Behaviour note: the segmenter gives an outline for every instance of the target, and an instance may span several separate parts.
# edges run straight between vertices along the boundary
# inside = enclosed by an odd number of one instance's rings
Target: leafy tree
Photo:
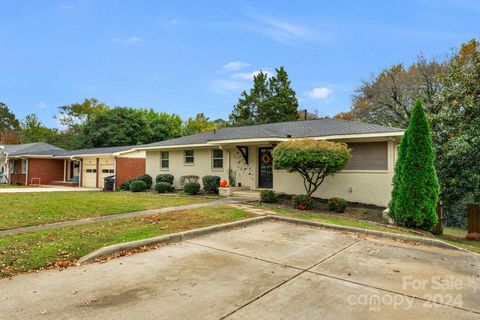
[[[0,132],[18,132],[20,129],[20,123],[18,119],[16,117],[10,110],[7,105],[1,102],[0,103]]]
[[[288,121],[293,121],[298,119],[298,102],[295,92],[291,87],[291,82],[288,78],[288,74],[282,66],[276,70],[276,75],[269,78],[267,73],[261,72],[254,76],[253,85],[249,92],[243,91],[229,118],[232,125],[236,126]]]
[[[447,70],[440,77],[440,90],[436,96],[436,102],[441,111],[436,115],[432,116],[433,139],[437,157],[436,163],[441,187],[441,198],[443,203],[445,224],[464,227],[466,223],[466,202],[480,201],[480,72],[480,42],[472,40],[461,46],[460,50],[450,57]]]
[[[391,216],[397,224],[409,227],[417,227],[429,230],[436,224],[438,220],[436,210],[439,192],[439,186],[438,179],[436,174],[434,154],[432,144],[430,126],[420,101],[418,101],[412,111],[409,124],[404,136],[401,141],[399,151],[399,157],[396,164],[391,203],[390,202],[389,208]]]
[[[356,89],[356,93],[353,98],[353,105],[350,112],[337,115],[336,118],[340,118],[348,120],[352,119],[358,121],[396,127],[407,127],[411,114],[413,105],[417,99],[421,100],[428,114],[437,114],[442,108],[435,103],[435,97],[440,89],[440,84],[438,80],[438,76],[445,72],[446,64],[435,61],[427,61],[423,56],[419,56],[417,61],[413,64],[407,67],[402,64],[397,64],[383,70],[376,76],[370,80],[362,81],[361,85]]]
[[[152,109],[147,110],[141,109],[145,114],[148,124],[150,131],[149,142],[156,142],[179,137],[182,133],[182,129],[183,121],[178,115],[174,114],[169,114],[162,112],[156,112]]]
[[[141,144],[150,142],[149,138],[151,133],[148,122],[142,110],[125,107],[115,107],[104,112],[98,115],[92,120],[87,122],[83,130],[84,134],[84,147],[95,147],[124,146]]]
[[[56,145],[59,144],[60,139],[60,135],[58,129],[54,129],[46,127],[38,118],[36,114],[29,114],[24,119],[21,124],[21,139],[22,143],[44,142],[49,143]]]
[[[106,104],[99,102],[94,97],[89,99],[85,99],[82,103],[75,103],[68,105],[58,107],[59,115],[54,116],[62,126],[66,127],[66,129],[62,134],[69,138],[64,140],[72,150],[84,147],[83,131],[85,126],[93,121],[97,116],[105,112],[110,109]]]
[[[216,123],[212,121],[202,113],[198,113],[195,118],[189,118],[185,123],[183,130],[183,135],[190,135],[212,130],[216,129]]]
[[[311,196],[323,182],[326,177],[334,174],[342,169],[351,157],[351,152],[346,144],[327,141],[317,141],[313,139],[300,139],[296,140],[292,140],[280,143],[272,152],[275,165],[280,168],[286,169],[290,172],[298,172],[303,178],[307,196]]]

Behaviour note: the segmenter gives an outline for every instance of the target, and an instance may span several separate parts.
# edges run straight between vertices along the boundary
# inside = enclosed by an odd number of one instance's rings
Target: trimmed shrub
[[[160,193],[164,193],[168,192],[172,190],[172,185],[170,183],[166,182],[160,182],[156,183],[155,187],[154,187],[156,191]]]
[[[147,186],[147,189],[150,189],[153,183],[153,180],[151,176],[147,174],[142,174],[144,175],[140,175],[134,180],[140,180],[145,182]]]
[[[198,183],[199,179],[200,179],[199,176],[193,175],[188,175],[184,176],[181,176],[179,180],[181,186],[184,187],[186,183],[194,182]]]
[[[208,176],[204,176],[202,179],[203,186],[205,191],[208,192],[218,193],[219,185],[220,187],[220,182],[221,178],[219,176],[207,175]]]
[[[173,185],[174,180],[174,176],[170,174],[160,174],[158,175],[157,175],[155,180],[156,182],[157,183],[162,182],[166,182],[170,184],[171,185]]]
[[[144,191],[147,189],[147,184],[142,180],[134,180],[130,182],[129,186],[129,190],[133,192],[137,192]]]
[[[313,199],[310,197],[306,195],[297,195],[292,197],[292,203],[291,201],[292,206],[296,209],[303,210],[311,210],[315,207],[315,203]]]
[[[326,141],[323,140],[319,141],[309,138],[305,139],[295,139],[283,142],[279,144],[273,149],[272,154],[275,165],[278,168],[287,170],[290,172],[296,172],[302,176],[307,196],[311,196],[323,182],[327,176],[332,176],[336,173],[342,170],[345,165],[351,157],[351,151],[346,143]]]
[[[329,199],[327,204],[330,211],[333,211],[339,213],[343,213],[347,207],[347,202],[345,199],[337,197],[334,197]]]
[[[276,193],[274,191],[270,190],[262,190],[260,194],[261,198],[261,202],[272,203],[276,202],[278,197]]]
[[[120,190],[127,191],[129,190],[129,184],[130,184],[132,180],[127,180],[123,182],[122,182],[119,187]]]
[[[189,182],[185,184],[183,190],[185,193],[193,195],[197,194],[200,190],[200,184],[197,182]]]

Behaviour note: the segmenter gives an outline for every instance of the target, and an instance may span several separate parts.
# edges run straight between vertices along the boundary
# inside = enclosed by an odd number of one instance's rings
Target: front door
[[[258,158],[259,164],[259,175],[258,186],[261,188],[273,188],[273,164],[272,157],[271,153],[272,149],[270,146],[265,148],[258,148],[259,160]]]

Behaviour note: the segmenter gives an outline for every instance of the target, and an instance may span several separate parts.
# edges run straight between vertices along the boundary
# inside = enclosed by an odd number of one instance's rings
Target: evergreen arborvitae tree
[[[432,146],[431,133],[430,126],[421,103],[417,101],[410,118],[409,125],[400,144],[399,153],[395,169],[395,175],[393,181],[392,199],[389,206],[391,216],[397,224],[409,227],[418,227],[427,230],[431,230],[438,220],[436,209],[439,192],[439,185],[435,167],[435,161]]]
[[[249,92],[243,91],[229,118],[232,125],[235,126],[290,121],[294,121],[298,119],[298,101],[294,90],[290,86],[292,82],[288,79],[288,75],[283,66],[276,70],[276,75],[269,78],[267,74],[262,72],[254,76],[254,82],[253,87]]]

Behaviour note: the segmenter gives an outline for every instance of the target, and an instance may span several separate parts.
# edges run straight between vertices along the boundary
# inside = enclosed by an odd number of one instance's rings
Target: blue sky
[[[0,97],[20,119],[30,113],[36,113],[48,126],[58,126],[52,116],[59,106],[81,101],[85,98],[94,97],[110,105],[153,108],[158,111],[176,113],[185,118],[202,111],[211,118],[227,117],[242,90],[250,87],[252,74],[259,70],[274,71],[275,66],[286,66],[302,108],[317,109],[321,115],[332,115],[349,109],[353,92],[360,81],[386,67],[399,62],[411,63],[421,51],[427,58],[444,55],[462,43],[479,36],[480,2],[463,0],[385,1],[196,1],[40,1],[18,1],[0,0]]]

